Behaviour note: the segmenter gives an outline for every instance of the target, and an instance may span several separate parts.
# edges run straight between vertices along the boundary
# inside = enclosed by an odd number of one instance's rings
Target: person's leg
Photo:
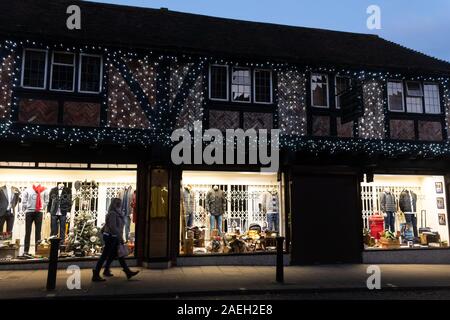
[[[10,213],[12,214],[8,215],[7,222],[7,232],[10,234],[12,234],[12,232],[15,220],[15,216],[14,213]],[[0,230],[2,230],[1,228]]]
[[[276,233],[277,232],[279,231],[279,214],[277,213],[273,213],[273,222]]]
[[[116,237],[111,237],[111,242],[110,251],[106,261],[105,268],[105,270],[109,270],[112,263],[117,257],[118,243],[119,245],[118,238]]]
[[[25,214],[25,232],[24,249],[24,253],[29,253],[30,244],[31,230],[32,232],[33,214],[35,213],[29,212]]]
[[[0,216],[0,233],[3,233],[4,227],[6,220],[7,220],[6,215],[2,215],[4,216]]]
[[[215,216],[211,214],[210,217],[210,229],[212,230],[210,230],[211,232],[214,228],[215,230]]]
[[[102,253],[96,265],[95,271],[99,273],[104,263],[108,258],[110,256],[113,243],[111,241],[110,236],[103,235],[104,245]]]
[[[415,214],[413,214],[412,216],[411,214],[412,220],[412,221],[414,236],[416,238],[418,238],[417,220],[417,218]]]
[[[217,221],[219,232],[219,234],[222,234],[223,227],[222,222],[223,224],[223,217],[224,216],[220,215],[218,216],[217,217]]]
[[[273,228],[273,220],[272,215],[271,213],[267,213],[267,219],[268,227],[269,231],[274,231]]]
[[[386,216],[384,218],[384,228],[385,230],[389,230],[390,224],[390,212],[386,212]]]
[[[390,222],[391,232],[395,232],[395,212],[392,212],[390,213],[391,217]]]

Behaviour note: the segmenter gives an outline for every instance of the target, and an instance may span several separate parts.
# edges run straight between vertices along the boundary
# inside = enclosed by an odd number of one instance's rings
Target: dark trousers
[[[2,216],[0,216],[0,233],[3,233],[5,222],[7,226],[7,233],[12,233],[13,228],[14,224],[15,217],[13,213],[9,212]]]
[[[117,258],[117,253],[118,249],[119,243],[118,237],[114,237],[109,235],[103,234],[104,245],[103,250],[101,256],[98,261],[95,270],[99,273],[106,260],[105,269],[108,269],[113,261],[113,260]],[[124,258],[118,258],[120,264],[124,271],[129,270]]]
[[[36,245],[40,242],[41,238],[41,230],[42,226],[43,214],[42,212],[27,212],[25,218],[25,243],[24,252],[27,253],[29,252],[30,244],[30,240],[32,228],[33,222],[35,226],[35,245]]]
[[[406,214],[405,212],[405,217],[406,223],[410,223],[413,227],[414,237],[417,238],[418,236],[417,222],[417,218],[415,214]]]
[[[395,213],[393,212],[388,212],[390,211],[386,212],[386,217],[384,217],[385,225],[385,230],[390,230],[391,232],[395,232]]]
[[[58,234],[58,229],[59,231],[59,236],[61,240],[61,245],[63,245],[65,241],[66,220],[66,216],[64,215],[52,215],[51,218],[51,236],[57,236]]]

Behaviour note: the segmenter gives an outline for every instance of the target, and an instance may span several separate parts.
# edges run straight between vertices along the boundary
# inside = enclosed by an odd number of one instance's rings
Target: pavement
[[[293,266],[285,267],[285,282],[281,284],[275,281],[275,267],[245,266],[225,266],[179,267],[163,270],[156,270],[133,268],[141,271],[137,277],[127,281],[121,269],[112,269],[115,276],[102,283],[92,283],[90,279],[92,274],[90,269],[81,269],[80,280],[81,289],[70,290],[67,285],[68,280],[73,280],[73,274],[69,274],[64,270],[58,270],[56,290],[49,292],[45,291],[47,272],[43,270],[11,271],[0,271],[0,299],[83,298],[89,299],[96,298],[168,298],[199,297],[237,295],[270,294],[290,294],[310,292],[338,292],[347,290],[365,292],[370,292],[367,287],[367,280],[370,275],[367,271],[368,265],[334,265],[330,266]],[[381,291],[404,290],[444,290],[450,288],[450,265],[380,265],[381,275]]]

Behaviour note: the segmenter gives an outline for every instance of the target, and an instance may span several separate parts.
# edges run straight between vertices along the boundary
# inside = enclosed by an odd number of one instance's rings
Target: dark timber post
[[[284,283],[284,256],[283,258],[284,248],[283,249],[285,237],[277,237],[276,239],[277,247],[276,245],[277,251],[277,255],[276,276],[276,281],[280,283]]]
[[[57,238],[52,238],[54,239],[50,239],[51,244],[50,251],[49,263],[48,270],[47,285],[46,287],[47,291],[51,291],[55,289],[56,285],[57,266],[58,262],[58,258],[59,246],[61,239]]]

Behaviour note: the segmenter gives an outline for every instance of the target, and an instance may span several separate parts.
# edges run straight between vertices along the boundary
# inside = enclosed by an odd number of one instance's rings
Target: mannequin
[[[19,197],[20,191],[15,187],[7,184],[0,188],[0,233],[4,232],[4,226],[6,222],[6,232],[8,233],[8,237],[12,233],[15,217],[15,209],[19,201]]]
[[[262,194],[262,211],[267,214],[268,229],[271,231],[279,232],[279,199],[278,192],[276,188],[271,188]]]
[[[417,240],[418,235],[417,228],[417,195],[412,191],[404,189],[400,195],[399,204],[400,209],[405,215],[406,222],[411,224],[413,227],[414,236]]]
[[[51,216],[51,236],[54,237],[58,235],[58,229],[59,231],[59,236],[61,239],[61,245],[63,245],[65,240],[65,236],[67,213],[71,212],[72,202],[72,197],[70,188],[65,187],[64,183],[58,183],[57,187],[51,189],[47,209]]]
[[[206,210],[209,215],[210,213],[210,232],[214,229],[218,229],[221,235],[223,230],[222,225],[223,219],[223,215],[226,209],[226,202],[225,193],[215,184],[212,189],[207,193],[206,198]]]
[[[194,222],[195,199],[195,194],[193,190],[191,185],[186,185],[188,186],[185,186],[183,191],[184,211],[186,223],[186,227],[190,228],[193,226]]]
[[[39,243],[41,239],[41,233],[43,216],[43,212],[49,201],[49,194],[46,188],[38,184],[27,188],[22,194],[22,208],[25,214],[25,239],[24,256],[29,258],[30,240],[32,228],[33,222],[35,226],[35,246]]]
[[[391,192],[389,188],[385,188],[383,192],[381,193],[380,198],[380,209],[384,216],[385,222],[385,228],[386,230],[390,230],[391,232],[395,232],[395,220],[396,204],[396,200],[395,195]]]
[[[121,191],[120,190],[119,197],[122,201],[122,213],[124,218],[125,226],[124,225],[125,237],[126,241],[128,241],[129,240],[130,228],[132,217],[132,200],[134,191],[131,185],[127,185]]]

